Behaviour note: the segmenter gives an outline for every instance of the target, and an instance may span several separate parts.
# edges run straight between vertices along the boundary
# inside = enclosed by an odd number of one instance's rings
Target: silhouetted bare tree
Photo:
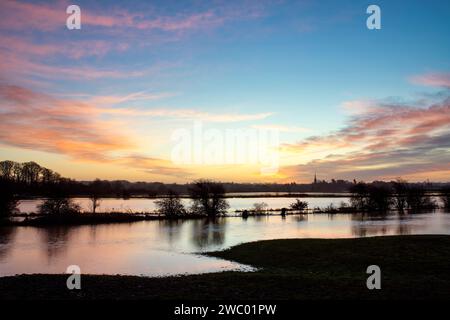
[[[14,193],[13,186],[12,186],[10,181],[0,178],[0,220],[8,217],[17,210],[17,207],[18,201]]]
[[[92,213],[96,213],[97,208],[100,204],[102,191],[104,190],[103,187],[104,183],[101,180],[97,179],[90,184],[89,193],[89,198],[91,202]]]
[[[180,198],[178,194],[171,190],[169,190],[168,193],[167,197],[165,197],[154,202],[156,204],[158,209],[158,213],[159,213],[168,217],[173,217],[182,216],[186,214],[186,211],[184,206],[182,203]]]
[[[208,180],[199,180],[190,185],[189,192],[193,202],[191,209],[193,213],[198,214],[205,214],[208,216],[213,217],[217,215],[224,214],[229,207],[228,203],[224,198],[225,190],[222,184],[218,183]]]
[[[368,187],[365,183],[361,182],[358,182],[350,187],[351,196],[350,197],[350,202],[352,206],[358,210],[366,210],[368,206],[369,200],[369,192]]]
[[[370,211],[376,211],[385,212],[389,210],[391,203],[391,191],[389,187],[382,185],[377,185],[373,184],[368,187],[369,196],[368,209]]]
[[[22,177],[25,183],[29,184],[30,185],[37,183],[39,181],[39,177],[42,167],[35,162],[32,161],[30,162],[23,163],[22,168]]]
[[[445,186],[447,187],[443,187],[440,191],[440,197],[446,209],[450,209],[450,186]]]
[[[409,185],[407,192],[407,201],[409,209],[413,212],[416,212],[425,209],[434,209],[436,205],[432,199],[427,195],[424,187],[420,185]]]
[[[4,180],[9,181],[12,179],[13,175],[14,162],[12,161],[7,160],[5,161],[1,161],[0,164],[0,178]]]
[[[296,199],[296,201],[295,202],[290,204],[290,208],[293,210],[298,211],[302,211],[308,208],[308,203],[304,201],[299,200],[301,199]]]
[[[350,201],[352,206],[358,210],[367,211],[385,211],[389,210],[390,204],[391,190],[387,187],[383,185],[377,185],[373,183],[370,185],[365,184],[367,183],[360,182],[350,187],[351,194]]]
[[[23,165],[20,163],[14,163],[13,170],[13,176],[15,181],[18,182],[23,182],[23,176],[24,176],[22,172]]]
[[[262,214],[266,212],[268,205],[268,204],[264,202],[260,202],[258,203],[254,203],[253,206],[253,212],[256,214]]]
[[[393,203],[396,209],[400,212],[404,212],[407,206],[407,198],[408,184],[405,180],[399,179],[397,179],[393,184],[394,193],[393,196]]]
[[[79,213],[81,209],[79,205],[73,202],[71,199],[63,197],[56,198],[51,198],[46,200],[38,206],[38,210],[40,214],[51,215],[63,215]]]

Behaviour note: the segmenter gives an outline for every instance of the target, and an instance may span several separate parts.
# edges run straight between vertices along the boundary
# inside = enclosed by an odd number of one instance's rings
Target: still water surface
[[[137,198],[133,198],[126,200],[119,198],[105,198],[100,201],[100,205],[97,209],[97,212],[125,211],[140,212],[152,212],[156,211],[155,199]],[[234,197],[236,198],[226,198],[230,206],[229,211],[231,214],[236,210],[251,209],[255,203],[265,202],[269,208],[277,209],[290,206],[288,205],[295,201],[295,198],[284,197],[260,198],[262,197],[244,198]],[[302,197],[301,200],[308,202],[310,208],[321,207],[325,207],[331,204],[338,207],[343,202],[348,202],[348,198],[316,197]],[[37,207],[43,200],[22,200],[19,205],[20,211],[26,213],[33,212],[37,212]],[[89,199],[83,198],[74,198],[74,201],[78,203],[84,211],[90,211],[91,203]],[[188,208],[190,204],[190,199],[182,199],[183,204]]]
[[[284,220],[279,216],[251,217],[245,220],[239,217],[220,218],[215,221],[202,220],[170,221],[144,221],[132,223],[41,228],[31,227],[0,227],[0,276],[27,273],[63,273],[69,265],[80,265],[82,273],[95,274],[123,274],[156,276],[187,273],[199,273],[226,270],[251,270],[247,267],[227,261],[197,255],[198,252],[224,249],[239,243],[266,239],[289,238],[343,238],[385,235],[426,234],[450,234],[450,213],[437,212],[402,216],[394,214],[386,216],[370,216],[359,214],[309,214],[294,216],[287,216]],[[278,208],[290,203],[294,199],[280,198],[255,199],[235,198],[236,202],[229,201],[234,208],[247,208],[255,202],[265,201],[271,207]],[[329,205],[330,201],[338,205],[343,198],[311,198],[309,207]],[[317,200],[317,205],[311,203]]]

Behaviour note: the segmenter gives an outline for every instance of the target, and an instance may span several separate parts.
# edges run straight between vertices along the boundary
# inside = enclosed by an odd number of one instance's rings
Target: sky
[[[1,0],[0,8],[0,160],[35,161],[65,176],[81,180],[104,179],[123,179],[133,181],[187,182],[201,178],[241,182],[311,182],[316,171],[319,179],[393,180],[400,177],[412,181],[450,181],[450,1],[314,1],[310,0],[172,1],[25,1]],[[382,29],[367,29],[367,8],[370,4],[379,5]],[[77,4],[81,13],[81,29],[68,29],[66,7]]]

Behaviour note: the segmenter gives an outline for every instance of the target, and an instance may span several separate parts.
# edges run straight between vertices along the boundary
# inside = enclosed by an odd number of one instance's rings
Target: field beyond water
[[[154,278],[131,276],[82,275],[82,289],[70,291],[66,288],[67,275],[24,275],[0,278],[0,299],[181,299],[185,300],[196,299],[289,299],[312,300],[337,299],[450,299],[450,236],[422,235],[424,236],[396,236],[349,239],[296,239],[260,241],[238,245],[227,250],[208,253],[208,255],[236,261],[258,267],[259,271],[246,273],[238,272],[227,272],[185,276]],[[366,267],[375,264],[381,268],[381,290],[368,290],[366,286]]]

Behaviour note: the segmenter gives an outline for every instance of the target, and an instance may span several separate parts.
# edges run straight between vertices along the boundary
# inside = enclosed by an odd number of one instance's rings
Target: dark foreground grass
[[[0,299],[180,299],[184,300],[199,299],[299,299],[303,300],[340,299],[443,299],[450,300],[450,236],[396,236],[355,239],[325,240],[313,239],[269,240],[243,244],[224,251],[210,253],[210,255],[252,265],[262,269],[252,273],[229,272],[162,278],[151,278],[120,276],[82,276],[82,289],[72,291],[66,290],[66,275],[28,275],[0,278]],[[382,290],[367,290],[366,285],[366,267],[373,264],[379,265],[382,272]]]

